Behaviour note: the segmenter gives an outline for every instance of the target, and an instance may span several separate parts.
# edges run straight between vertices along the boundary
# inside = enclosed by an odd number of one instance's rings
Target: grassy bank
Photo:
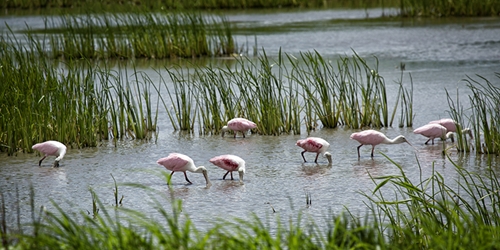
[[[380,0],[376,1],[356,0],[351,1],[337,0],[287,0],[267,1],[249,0],[251,1],[233,0],[193,1],[169,0],[140,0],[116,2],[110,1],[106,2],[94,0],[67,1],[45,0],[37,1],[9,0],[0,5],[0,7],[7,9],[19,8],[20,9],[57,8],[85,8],[90,9],[129,10],[133,8],[142,8],[148,10],[169,9],[173,10],[186,9],[252,9],[275,8],[365,8],[398,6],[399,0]]]
[[[401,166],[394,163],[400,170],[399,174],[373,178],[373,192],[359,194],[366,202],[366,214],[354,215],[347,210],[340,214],[330,214],[325,221],[319,222],[303,217],[301,212],[295,213],[296,218],[280,218],[279,212],[263,220],[254,214],[250,219],[227,218],[217,222],[215,218],[203,229],[199,230],[183,211],[181,201],[173,199],[158,200],[166,194],[159,195],[150,190],[151,204],[156,210],[157,216],[129,209],[127,203],[106,205],[92,192],[93,204],[87,204],[93,211],[83,211],[78,214],[70,214],[55,204],[55,210],[38,209],[32,198],[30,204],[32,211],[32,222],[27,224],[6,223],[6,218],[15,218],[20,204],[6,204],[2,192],[0,196],[0,236],[4,248],[27,249],[183,249],[434,249],[482,248],[491,249],[500,244],[499,237],[500,214],[497,205],[500,199],[498,178],[491,168],[482,175],[472,173],[453,163],[457,176],[453,183],[434,170],[427,179],[410,180]],[[139,184],[134,184],[135,188],[146,189]]]
[[[295,8],[356,8],[360,9],[367,8],[390,8],[399,9],[399,15],[403,17],[448,17],[453,16],[457,17],[492,16],[500,16],[500,0],[495,0],[485,1],[477,0],[469,1],[465,0],[453,1],[431,0],[379,0],[375,1],[357,0],[352,1],[336,0],[294,0],[260,1],[224,0],[202,1],[158,0],[145,0],[123,1],[114,2],[112,1],[105,2],[96,0],[67,1],[53,0],[27,1],[23,0],[9,0],[0,3],[0,7],[8,12],[19,9],[51,9],[62,10],[63,12],[79,10],[102,10],[110,12],[127,12],[139,9],[146,11],[171,10],[215,10],[238,9],[272,9]]]

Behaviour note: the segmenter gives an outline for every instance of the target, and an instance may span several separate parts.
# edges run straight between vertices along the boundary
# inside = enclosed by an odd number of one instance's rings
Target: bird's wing
[[[218,156],[211,159],[209,161],[215,165],[223,169],[230,171],[236,171],[240,165],[238,158],[233,157],[229,155],[220,155],[222,156]]]
[[[184,167],[185,167],[187,163],[191,160],[190,158],[184,155],[175,153],[171,153],[168,157],[162,158],[157,161],[157,163],[172,171],[185,171]]]
[[[35,144],[32,148],[39,151],[44,154],[49,155],[56,155],[59,149],[55,144],[48,142],[42,142],[44,143],[39,143]]]

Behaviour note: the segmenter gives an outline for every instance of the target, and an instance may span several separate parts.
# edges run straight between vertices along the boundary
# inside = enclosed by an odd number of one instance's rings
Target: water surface
[[[264,220],[267,216],[284,218],[295,217],[300,210],[320,222],[333,213],[339,213],[347,208],[361,215],[366,209],[361,192],[370,192],[374,187],[372,177],[399,174],[399,169],[381,154],[385,154],[402,167],[405,173],[416,182],[429,176],[434,170],[439,172],[452,184],[458,177],[452,163],[442,155],[443,142],[436,140],[436,145],[424,145],[426,138],[412,133],[413,128],[385,128],[380,130],[392,138],[402,133],[415,147],[405,144],[376,146],[374,159],[369,156],[371,148],[367,145],[361,148],[361,157],[358,161],[356,150],[358,143],[348,138],[355,130],[342,128],[313,130],[309,135],[321,137],[329,141],[334,163],[329,167],[325,158],[320,157],[318,166],[312,162],[315,154],[306,154],[309,163],[302,163],[301,149],[294,145],[297,140],[309,136],[305,130],[299,135],[264,136],[253,134],[244,139],[240,137],[201,136],[173,131],[167,116],[163,111],[159,120],[160,130],[157,141],[122,140],[115,146],[104,141],[98,148],[69,149],[59,168],[50,168],[55,157],[50,157],[38,168],[39,155],[20,153],[14,156],[0,155],[0,190],[5,196],[10,212],[8,223],[15,224],[16,189],[19,193],[22,221],[30,221],[30,186],[35,190],[35,207],[52,208],[51,201],[57,202],[68,214],[92,209],[91,188],[97,193],[105,205],[110,206],[114,203],[112,174],[120,185],[119,192],[124,195],[123,206],[140,210],[153,216],[157,215],[151,203],[153,197],[158,198],[168,210],[172,196],[183,201],[183,215],[189,215],[198,229],[209,228],[217,219],[250,218],[253,213]],[[489,79],[496,85],[500,84],[493,76],[500,68],[500,19],[487,18],[416,20],[382,19],[376,17],[390,14],[390,10],[344,10],[268,12],[228,12],[228,19],[242,30],[236,35],[241,45],[257,36],[259,50],[265,49],[268,56],[275,57],[280,51],[297,55],[301,52],[317,50],[321,54],[334,60],[340,56],[350,56],[355,51],[363,57],[376,57],[379,61],[379,72],[385,79],[390,96],[394,96],[401,73],[399,66],[405,64],[404,78],[407,84],[410,73],[414,84],[414,128],[433,120],[448,117],[447,89],[453,98],[459,97],[466,107],[468,90],[462,79],[479,74]],[[187,185],[181,172],[173,175],[171,194],[165,182],[164,173],[170,173],[155,163],[157,159],[167,156],[171,152],[180,152],[191,156],[197,165],[206,165],[213,186],[206,190],[202,174],[187,173],[194,185]],[[219,154],[237,154],[248,162],[243,186],[238,181],[222,180],[225,171],[210,164],[208,159]],[[465,155],[449,150],[450,158],[471,171],[479,172],[488,167],[499,168],[498,160],[487,156]],[[3,16],[0,20],[0,31],[5,31],[7,24],[15,30],[40,26],[41,16],[16,17]],[[138,69],[151,75],[151,79],[159,79],[154,68],[164,67],[160,64],[142,64]],[[138,183],[149,188],[155,192],[126,186],[125,183]],[[225,59],[213,59],[214,63],[225,64]],[[307,207],[306,196],[311,196],[312,205]],[[451,142],[446,142],[445,147],[451,146]]]

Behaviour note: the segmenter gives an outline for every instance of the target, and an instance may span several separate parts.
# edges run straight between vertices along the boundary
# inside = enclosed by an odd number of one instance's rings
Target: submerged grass
[[[152,203],[157,212],[157,216],[129,209],[125,206],[105,206],[92,191],[95,213],[69,214],[56,204],[53,212],[46,209],[35,212],[35,203],[31,205],[34,220],[18,229],[3,226],[0,231],[4,247],[47,249],[75,248],[82,249],[149,249],[153,248],[168,249],[354,249],[419,249],[494,248],[500,244],[500,211],[497,207],[500,200],[500,183],[493,169],[485,169],[483,174],[472,173],[450,160],[458,177],[454,182],[447,180],[433,168],[430,176],[424,179],[422,173],[419,179],[413,180],[405,174],[404,167],[387,158],[399,169],[399,174],[380,177],[372,177],[374,188],[372,192],[359,194],[366,199],[367,211],[364,216],[354,215],[348,211],[336,215],[331,213],[321,225],[309,218],[303,218],[302,212],[298,212],[297,217],[282,221],[277,213],[273,213],[276,217],[264,221],[255,214],[249,219],[232,218],[221,222],[215,222],[205,230],[198,230],[182,209],[182,201],[170,198],[171,204],[167,206],[160,200],[155,192],[139,184],[128,184],[143,191],[149,190]],[[2,211],[5,211],[6,203],[0,198]],[[171,206],[171,211],[164,208]],[[7,225],[4,220],[0,225]]]

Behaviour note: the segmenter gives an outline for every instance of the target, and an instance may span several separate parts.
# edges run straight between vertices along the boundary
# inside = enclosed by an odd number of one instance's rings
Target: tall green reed
[[[473,132],[475,136],[475,147],[477,153],[492,154],[500,155],[500,88],[486,78],[481,76],[477,76],[479,79],[468,77],[464,80],[472,93],[469,97],[472,110],[472,114],[470,118],[474,123]],[[500,73],[495,73],[495,76],[500,80]]]
[[[499,234],[497,228],[500,221],[500,215],[496,205],[500,199],[498,177],[493,169],[485,169],[485,174],[478,174],[470,172],[455,163],[448,157],[458,175],[456,181],[453,185],[432,167],[432,174],[425,179],[420,174],[420,179],[416,181],[407,176],[402,166],[392,161],[399,169],[399,174],[381,177],[372,177],[376,186],[372,192],[364,195],[370,202],[371,210],[375,220],[379,222],[379,230],[388,240],[388,244],[395,248],[413,249],[460,248],[458,247],[475,248],[481,246],[490,247],[498,243]],[[422,169],[419,163],[421,173]]]
[[[228,55],[239,52],[231,31],[231,24],[222,16],[207,16],[192,12],[161,12],[136,11],[124,14],[89,12],[83,15],[62,15],[59,22],[52,19],[45,19],[45,28],[35,32],[51,34],[48,38],[51,49],[51,54],[53,58],[75,59],[80,58],[94,59],[125,58],[146,58],[157,59],[182,57],[187,58],[207,56],[219,56]]]
[[[96,146],[99,140],[109,139],[108,129],[110,126],[114,138],[122,138],[126,135],[139,139],[149,138],[147,131],[155,131],[157,113],[152,112],[153,103],[151,99],[151,80],[135,71],[135,84],[131,86],[127,78],[122,78],[123,70],[115,72],[100,68],[90,61],[76,61],[56,62],[45,57],[44,44],[28,34],[26,38],[27,42],[22,44],[13,34],[7,34],[0,43],[2,47],[0,63],[2,64],[0,78],[2,82],[0,106],[0,150],[13,154],[19,151],[32,152],[31,146],[35,143],[51,139],[60,141],[71,146],[80,147]]]
[[[167,112],[175,130],[192,130],[195,126],[197,116],[200,134],[218,133],[225,122],[235,117],[245,117],[257,123],[257,132],[266,135],[278,135],[284,133],[299,134],[304,122],[308,130],[318,127],[318,119],[322,127],[331,128],[342,126],[353,128],[372,127],[386,127],[392,125],[392,120],[389,123],[389,108],[386,84],[383,78],[378,73],[378,64],[375,59],[375,66],[371,66],[367,61],[356,54],[351,57],[343,57],[333,62],[324,58],[318,53],[302,53],[300,58],[280,52],[275,60],[268,58],[265,52],[256,59],[241,57],[235,59],[235,64],[224,68],[218,67],[195,66],[193,72],[186,73],[178,69],[166,69],[170,77],[171,86],[162,80],[169,93],[170,101],[173,112]],[[412,102],[412,87],[408,90],[403,84],[401,79],[398,96],[392,118],[401,102],[401,124],[404,118],[407,126],[411,126],[413,115]]]

